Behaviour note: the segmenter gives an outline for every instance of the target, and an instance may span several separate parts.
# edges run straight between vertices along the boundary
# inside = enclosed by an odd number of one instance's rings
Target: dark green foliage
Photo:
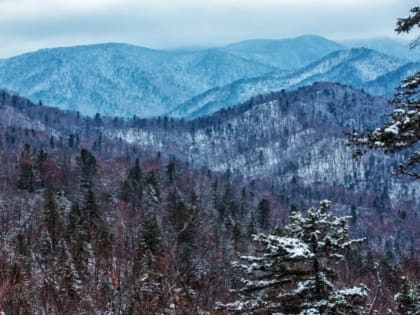
[[[173,227],[175,235],[180,252],[182,262],[190,265],[190,261],[198,232],[197,230],[198,226],[198,212],[196,207],[189,207],[183,200],[176,186],[170,193],[168,197],[168,204],[167,211],[170,223]]]
[[[55,250],[60,239],[63,231],[63,224],[61,220],[61,214],[58,208],[53,192],[47,191],[46,197],[43,214],[43,218],[45,227],[51,241],[51,245],[53,250]]]
[[[20,176],[18,181],[17,184],[18,189],[28,190],[29,192],[33,192],[35,188],[35,179],[33,166],[31,161],[21,161],[20,166]]]
[[[71,209],[68,215],[67,235],[70,236],[74,235],[75,232],[80,229],[81,215],[79,204],[77,202],[73,204],[72,205]]]
[[[46,160],[47,160],[48,154],[42,149],[41,149],[37,152],[36,157],[36,163],[38,170],[40,170],[42,174],[43,170],[43,165]]]
[[[408,33],[415,27],[420,27],[420,8],[419,6],[415,6],[409,11],[413,14],[405,18],[400,18],[397,20],[397,24],[395,30],[398,33]],[[419,37],[417,37],[412,43],[412,47],[415,47],[419,42]]]
[[[73,148],[75,144],[75,138],[74,134],[71,134],[68,139],[68,146],[71,148]]]
[[[258,256],[242,256],[240,261],[233,264],[243,271],[243,286],[236,291],[240,294],[240,299],[236,302],[221,306],[236,314],[268,314],[272,313],[297,314],[326,314],[359,315],[363,314],[363,306],[367,296],[367,289],[363,286],[348,289],[344,288],[340,289],[335,287],[334,283],[338,275],[335,269],[338,262],[343,260],[346,249],[361,240],[349,240],[346,218],[336,217],[329,212],[330,201],[322,201],[319,209],[311,208],[305,217],[300,213],[293,213],[286,228],[273,235],[262,234],[254,235],[253,239],[262,248],[262,254]]]
[[[358,216],[357,211],[357,209],[355,205],[352,205],[351,208],[351,224],[354,225],[357,223]]]
[[[49,145],[51,149],[54,149],[55,147],[55,143],[54,138],[52,135],[50,138]]]
[[[161,233],[157,222],[155,217],[150,217],[152,218],[146,218],[142,223],[141,234],[141,238],[143,246],[143,247],[146,251],[150,251],[153,254],[157,252],[160,249],[161,245]]]
[[[257,209],[259,225],[262,229],[266,230],[267,229],[269,225],[270,205],[268,200],[266,199],[262,199],[259,203]]]
[[[81,223],[83,232],[83,236],[85,241],[92,244],[93,248],[96,253],[100,252],[103,254],[107,252],[110,248],[112,241],[113,236],[107,225],[104,215],[101,210],[98,203],[97,204],[95,193],[90,188],[86,193],[84,205],[81,212]]]
[[[82,188],[90,189],[92,187],[94,178],[97,173],[97,170],[96,159],[88,150],[84,149],[82,149],[80,153],[80,157],[81,177],[81,184]]]
[[[143,191],[143,182],[142,171],[140,166],[139,159],[137,158],[133,167],[128,170],[127,178],[124,181],[121,188],[120,198],[125,201],[132,203],[133,206],[138,206],[141,202]]]
[[[175,178],[176,169],[175,162],[172,160],[171,160],[166,167],[167,175],[170,183],[174,183],[173,182]]]
[[[217,203],[216,208],[218,211],[220,220],[228,226],[230,226],[235,219],[240,215],[239,207],[237,204],[234,192],[232,185],[229,183],[225,185],[223,194]]]
[[[71,208],[68,217],[65,235],[66,238],[69,243],[70,250],[77,265],[80,267],[86,258],[86,254],[85,243],[87,240],[87,233],[83,225],[82,217],[82,213],[78,203],[74,203]]]
[[[96,201],[95,192],[94,194],[93,190],[88,190],[86,195],[85,198],[85,203],[84,205],[82,214],[83,220],[86,225],[88,229],[93,226],[98,219],[99,217],[99,207]]]
[[[395,173],[400,174],[404,174],[420,180],[420,151],[418,151],[420,139],[420,71],[414,74],[407,77],[397,89],[393,99],[389,100],[389,103],[395,106],[395,110],[389,116],[389,121],[374,130],[369,130],[359,134],[356,132],[348,133],[349,141],[349,145],[355,148],[353,156],[357,158],[371,150],[381,150],[386,154],[392,154],[403,151],[408,152],[408,158],[395,169]],[[398,33],[409,32],[420,27],[420,8],[417,6],[411,10],[412,15],[406,18],[402,18],[398,20],[396,30]],[[419,44],[419,36],[412,43],[413,47]]]

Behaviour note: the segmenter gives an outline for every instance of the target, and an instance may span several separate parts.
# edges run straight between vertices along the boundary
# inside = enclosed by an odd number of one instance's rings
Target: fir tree
[[[133,167],[128,170],[127,178],[124,181],[121,188],[120,198],[124,201],[129,202],[135,207],[139,205],[141,201],[143,192],[143,182],[142,171],[140,165],[139,159],[137,158]]]
[[[97,173],[97,164],[96,159],[88,150],[84,149],[82,149],[80,155],[81,178],[81,187],[87,189],[91,189],[93,185],[93,180],[95,176]]]
[[[266,199],[262,199],[259,203],[257,209],[259,224],[262,229],[266,230],[268,228],[270,209],[270,205],[268,200]]]
[[[346,217],[336,217],[329,212],[330,201],[323,201],[318,209],[312,207],[304,217],[301,213],[292,213],[290,223],[282,230],[271,235],[263,234],[254,235],[253,240],[261,246],[263,254],[259,256],[242,256],[240,261],[233,264],[244,272],[244,276],[241,280],[244,286],[237,290],[241,298],[237,301],[221,307],[238,314],[273,314],[279,312],[283,314],[363,314],[363,307],[367,294],[367,289],[363,286],[351,288],[336,288],[334,281],[337,277],[337,273],[332,266],[344,259],[343,255],[350,246],[362,240],[349,240]]]
[[[168,206],[167,210],[170,222],[173,227],[180,252],[181,260],[187,265],[189,265],[191,258],[197,232],[197,214],[196,209],[192,207],[188,207],[182,198],[177,188],[175,187],[168,196]]]
[[[396,172],[414,177],[420,180],[420,153],[418,144],[420,140],[420,71],[404,79],[402,84],[398,87],[394,97],[389,102],[396,107],[390,117],[389,121],[374,130],[369,130],[360,134],[356,132],[349,133],[349,145],[356,148],[354,152],[354,157],[358,157],[370,150],[378,149],[383,150],[385,154],[392,154],[403,151],[408,152],[408,158],[396,168]],[[396,29],[397,33],[409,32],[414,28],[420,27],[420,7],[414,7],[411,11],[412,15],[398,20]],[[419,36],[413,42],[413,47],[419,44]]]
[[[54,194],[50,191],[47,191],[43,214],[43,218],[45,227],[51,241],[51,246],[54,251],[58,243],[61,238],[61,233],[62,235],[63,228],[60,211],[58,209]]]
[[[146,251],[150,251],[151,254],[155,254],[161,246],[161,239],[160,230],[157,221],[155,217],[150,217],[143,220],[141,227],[141,232],[142,230],[141,237],[142,249]]]

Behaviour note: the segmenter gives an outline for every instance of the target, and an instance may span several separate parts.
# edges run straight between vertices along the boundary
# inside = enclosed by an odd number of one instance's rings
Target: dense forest
[[[99,314],[108,315],[263,314],[336,315],[383,314],[420,315],[420,153],[419,149],[420,129],[420,76],[418,72],[407,76],[391,101],[339,83],[319,82],[290,91],[283,90],[253,97],[242,103],[190,121],[162,116],[154,118],[86,116],[33,102],[7,90],[0,91],[0,314],[14,315]],[[408,17],[397,20],[396,33],[409,32],[420,25],[420,7],[414,7]],[[202,109],[204,114],[212,106],[211,101]],[[396,107],[389,114],[388,103]],[[418,37],[411,45],[419,46]]]
[[[250,178],[227,171],[215,171],[205,167],[196,167],[172,154],[141,143],[130,143],[110,134],[133,127],[163,131],[171,123],[174,130],[191,130],[194,124],[205,124],[202,120],[189,123],[165,118],[150,120],[123,120],[98,116],[90,118],[48,107],[2,91],[0,95],[1,109],[1,248],[1,277],[0,304],[6,314],[224,314],[239,313],[266,314],[267,310],[313,314],[309,305],[315,305],[328,314],[359,314],[363,308],[369,312],[412,314],[403,311],[415,307],[415,286],[419,279],[418,250],[418,209],[413,202],[391,202],[388,195],[370,190],[371,196],[340,186],[309,185],[296,178],[291,178],[282,184],[259,177]],[[279,269],[284,271],[283,279],[268,278]],[[217,122],[233,113],[224,111],[213,119]],[[323,231],[315,244],[311,234],[315,231]],[[273,292],[284,292],[279,300],[273,302]],[[383,246],[377,246],[381,234],[393,236],[383,239]],[[284,300],[295,301],[285,305]]]

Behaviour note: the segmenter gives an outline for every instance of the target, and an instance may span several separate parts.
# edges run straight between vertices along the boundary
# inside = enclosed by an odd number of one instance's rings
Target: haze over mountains
[[[0,86],[25,96],[36,102],[40,100],[45,104],[50,104],[59,108],[75,110],[87,115],[99,113],[103,115],[129,117],[133,115],[144,117],[168,115],[190,119],[242,102],[252,96],[282,89],[291,89],[318,81],[333,81],[351,85],[379,95],[391,95],[396,84],[406,75],[419,67],[414,56],[411,60],[394,56],[403,48],[393,49],[390,41],[387,45],[377,46],[382,52],[365,49],[348,49],[342,45],[318,36],[308,35],[292,39],[272,40],[250,40],[214,49],[179,51],[161,51],[123,44],[108,44],[48,49],[22,55],[0,61]]]
[[[307,65],[328,54],[344,48],[342,45],[319,36],[311,35],[305,35],[298,37],[289,39],[271,40],[262,39],[248,40],[231,44],[220,49],[245,58],[274,66],[280,69],[291,70],[295,70]]]
[[[379,51],[385,53],[389,55],[398,57],[413,61],[420,61],[420,51],[418,48],[412,49],[409,47],[409,43],[405,41],[401,41],[397,39],[383,38],[372,38],[374,39],[354,40],[340,41],[339,43],[345,47],[350,48],[359,48],[363,47]]]
[[[334,52],[319,60],[297,71],[287,74],[272,73],[255,78],[239,80],[228,85],[208,91],[191,99],[174,110],[170,116],[183,117],[190,119],[209,114],[227,106],[232,106],[253,96],[283,89],[293,89],[319,81],[337,82],[350,85],[359,88],[368,88],[370,83],[374,87],[373,81],[381,78],[377,85],[382,86],[388,81],[392,81],[390,85],[401,80],[404,75],[420,65],[407,66],[406,61],[364,48],[358,48],[347,50],[341,50]],[[393,92],[394,84],[390,90],[380,94],[387,95]],[[409,71],[400,71],[403,66],[407,67]],[[390,75],[383,77],[386,73]]]

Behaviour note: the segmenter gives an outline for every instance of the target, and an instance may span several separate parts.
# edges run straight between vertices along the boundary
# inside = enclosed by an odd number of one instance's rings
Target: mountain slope
[[[372,49],[388,55],[413,61],[420,61],[420,50],[416,49],[410,49],[408,41],[406,42],[389,38],[376,38],[372,39],[343,41],[339,43],[348,48],[363,48],[361,47]]]
[[[391,188],[393,194],[398,194],[402,184],[388,175],[393,160],[373,155],[358,162],[351,159],[351,151],[346,145],[344,130],[372,128],[384,120],[389,111],[389,106],[385,98],[375,97],[350,87],[331,83],[316,83],[313,85],[289,92],[283,91],[255,97],[237,106],[189,122],[178,128],[174,124],[171,128],[135,127],[122,129],[114,136],[133,143],[138,143],[165,152],[169,152],[182,160],[186,160],[196,167],[207,167],[214,171],[225,172],[250,178],[271,178],[278,183],[286,183],[295,178],[306,184],[323,183],[356,187],[359,191],[380,184]],[[420,195],[420,185],[414,183],[412,187]],[[372,171],[377,168],[385,171],[387,176],[380,172]]]
[[[286,39],[272,40],[259,39],[253,40],[249,40],[231,44],[223,48],[223,50],[250,60],[254,60],[277,67],[281,69],[292,70],[300,68],[309,64],[327,55],[332,52],[345,48],[339,44],[322,37],[313,35],[305,35],[299,37]]]
[[[102,44],[41,50],[4,60],[0,65],[0,86],[15,91],[36,101],[41,100],[45,103],[53,104],[63,109],[77,110],[84,114],[93,115],[98,112],[105,115],[130,116],[134,114],[145,117],[162,114],[177,104],[216,86],[220,86],[242,78],[257,76],[276,70],[272,67],[244,59],[225,52],[210,50],[190,52],[177,52],[159,51],[123,44]]]
[[[164,165],[170,160],[185,163],[189,169],[199,170],[208,181],[214,182],[221,177],[240,188],[242,182],[261,184],[275,196],[290,206],[290,202],[299,204],[312,203],[324,198],[330,199],[341,205],[341,214],[349,214],[350,205],[357,205],[359,218],[365,216],[367,224],[352,226],[363,235],[370,235],[370,246],[382,251],[388,249],[383,239],[384,233],[392,238],[398,238],[401,246],[407,253],[415,246],[409,237],[418,225],[418,217],[415,212],[420,202],[420,182],[404,177],[390,176],[391,170],[403,156],[398,155],[391,157],[380,154],[368,154],[357,161],[352,159],[351,149],[347,146],[344,131],[353,129],[373,128],[382,122],[389,113],[389,106],[384,97],[376,97],[350,87],[332,83],[321,82],[289,92],[284,91],[254,97],[240,105],[191,121],[164,118],[142,119],[136,117],[126,120],[105,117],[98,119],[80,116],[75,113],[32,104],[26,100],[0,91],[0,131],[3,131],[4,147],[8,148],[14,143],[20,146],[21,153],[25,142],[34,147],[51,149],[51,138],[55,139],[56,146],[67,152],[71,150],[78,152],[82,146],[103,157],[111,175],[110,181],[120,180],[126,176],[125,172],[115,173],[114,164],[108,163],[111,157],[119,159],[130,154],[146,162],[153,155]],[[409,235],[401,236],[401,209],[409,209],[410,222]],[[8,161],[15,167],[5,167],[4,171],[16,168],[16,154]],[[71,137],[81,140],[77,146],[71,146]],[[61,157],[64,169],[68,166],[64,153]],[[198,185],[203,185],[200,178],[195,178],[189,173]],[[202,186],[197,188],[199,194],[203,193]],[[390,222],[395,222],[394,228],[390,230]],[[119,194],[113,185],[113,194]],[[11,152],[7,148],[2,154]],[[183,171],[178,168],[175,173]]]
[[[411,75],[414,75],[420,68],[420,63],[409,63],[395,70],[385,74],[377,78],[376,79],[365,84],[365,89],[371,93],[377,95],[383,95],[390,96],[394,94],[395,88],[401,84],[402,80],[406,78]]]
[[[276,73],[266,75],[256,78],[240,80],[223,87],[213,89],[191,99],[170,112],[169,115],[176,117],[184,117],[191,119],[208,114],[246,100],[254,95],[262,94],[283,89],[291,89],[310,84],[317,81],[324,81],[337,82],[361,88],[368,82],[374,80],[387,73],[395,70],[404,65],[405,61],[401,60],[364,48],[344,50],[333,53],[325,57],[298,71],[289,74],[283,75]]]
[[[171,116],[192,119],[242,102],[255,95],[283,89],[292,89],[319,81],[338,82],[366,89],[370,92],[385,95],[392,94],[395,81],[413,68],[415,64],[403,68],[405,61],[363,48],[337,51],[341,46],[324,38],[315,36],[302,36],[294,39],[246,41],[218,49],[173,51],[162,51],[122,44],[103,44],[41,50],[0,61],[0,86],[12,90],[33,100],[90,115],[98,113],[103,115],[129,117],[134,116],[147,117],[167,114]],[[299,70],[281,70],[277,67],[292,69],[314,61]]]

